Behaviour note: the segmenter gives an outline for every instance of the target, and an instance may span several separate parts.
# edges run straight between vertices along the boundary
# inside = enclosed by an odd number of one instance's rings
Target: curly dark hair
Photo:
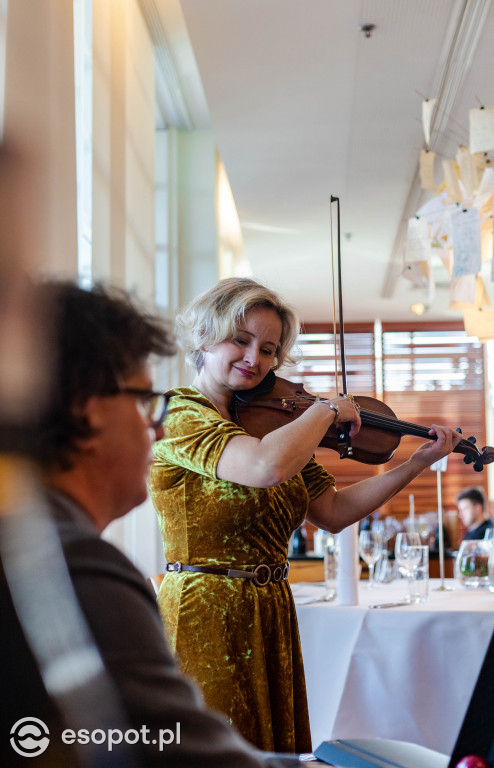
[[[54,358],[51,391],[41,424],[38,455],[41,465],[48,468],[70,469],[79,442],[92,435],[92,431],[85,418],[78,415],[76,406],[81,406],[92,396],[110,394],[154,354],[160,357],[175,354],[173,336],[166,321],[141,309],[127,293],[116,288],[97,285],[87,291],[71,281],[48,281],[38,286],[42,306],[47,314],[49,348]]]

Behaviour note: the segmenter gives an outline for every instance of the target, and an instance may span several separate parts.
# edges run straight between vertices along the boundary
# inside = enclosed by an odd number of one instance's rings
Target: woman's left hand
[[[451,453],[461,440],[461,434],[448,427],[433,424],[428,434],[432,436],[436,435],[437,439],[421,444],[419,448],[410,456],[410,461],[417,460],[421,462],[423,469],[427,467]]]

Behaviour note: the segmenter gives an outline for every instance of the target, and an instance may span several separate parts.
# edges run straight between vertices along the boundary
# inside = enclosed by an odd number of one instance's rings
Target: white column
[[[160,302],[168,317],[173,319],[181,307],[199,294],[215,284],[219,276],[218,247],[218,235],[216,209],[217,188],[216,147],[214,136],[210,131],[186,131],[170,128],[166,133],[168,152],[166,193],[161,196],[161,209],[158,204],[156,213],[158,230],[166,234],[167,242],[160,245],[160,251],[167,254],[167,265],[162,265],[168,284],[168,299],[163,295]],[[193,373],[185,366],[179,353],[175,367],[173,385],[190,383]],[[163,227],[162,218],[166,218],[167,226]]]
[[[15,140],[34,163],[33,183],[30,190],[28,205],[36,222],[38,259],[43,271],[73,276],[77,274],[76,160],[75,139],[73,12],[73,4],[67,0],[16,0],[8,5],[4,125],[6,138]]]

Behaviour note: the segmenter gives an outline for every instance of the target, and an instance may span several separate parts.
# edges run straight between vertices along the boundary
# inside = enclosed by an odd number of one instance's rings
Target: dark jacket
[[[82,706],[76,717],[62,711],[48,698],[40,673],[13,606],[3,569],[0,570],[0,604],[2,649],[0,667],[0,687],[3,703],[0,721],[0,766],[25,766],[27,758],[18,756],[10,744],[10,729],[21,718],[36,717],[46,724],[50,733],[50,742],[46,751],[35,759],[36,766],[83,766],[92,749],[90,766],[109,765],[108,743],[80,745],[78,732],[81,728],[106,730],[118,723],[120,728],[137,732],[140,738],[135,746],[125,745],[125,752],[116,764],[123,767],[125,754],[129,755],[137,766],[159,766],[169,768],[280,768],[282,762],[254,750],[231,728],[224,717],[205,708],[199,691],[179,670],[166,643],[155,599],[142,575],[119,550],[101,538],[83,511],[60,494],[50,494],[49,503],[62,546],[63,553],[82,613],[108,672],[105,676],[119,703],[119,713],[108,713],[108,702],[101,701],[101,713],[97,713],[98,701],[89,708]],[[75,746],[64,745],[60,734],[67,729],[77,730]],[[32,583],[32,598],[36,606],[38,584],[36,571],[28,575]],[[74,752],[76,745],[83,759],[82,764]],[[64,608],[60,606],[60,621],[63,628]],[[158,738],[166,731],[160,752]],[[180,724],[180,744],[177,743],[177,723]],[[53,626],[54,637],[61,629]]]

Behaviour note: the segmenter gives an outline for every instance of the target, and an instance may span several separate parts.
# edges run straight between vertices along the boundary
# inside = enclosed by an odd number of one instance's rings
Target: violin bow
[[[331,195],[330,200],[331,243],[332,269],[333,310],[333,327],[334,343],[335,365],[335,373],[336,391],[339,392],[338,373],[338,360],[336,350],[336,328],[335,305],[336,307],[335,292],[334,261],[333,236],[333,224],[331,203],[337,202],[337,253],[338,275],[338,306],[339,324],[340,346],[340,354],[342,385],[342,390],[343,395],[347,395],[346,365],[345,360],[344,337],[343,303],[342,298],[341,261],[340,213],[340,201],[338,197]]]
[[[336,391],[339,392],[338,375],[338,360],[336,349],[335,289],[334,268],[333,229],[332,206],[333,201],[337,203],[337,253],[338,275],[338,304],[340,347],[341,377],[342,383],[341,392],[343,396],[348,397],[353,400],[352,396],[348,394],[346,372],[344,332],[343,306],[342,289],[341,266],[341,251],[340,202],[339,198],[331,195],[330,200],[331,247],[332,268],[333,310],[333,330],[335,357],[335,375]],[[347,424],[338,430],[338,446],[340,458],[351,458],[353,453],[349,437],[350,425]]]

